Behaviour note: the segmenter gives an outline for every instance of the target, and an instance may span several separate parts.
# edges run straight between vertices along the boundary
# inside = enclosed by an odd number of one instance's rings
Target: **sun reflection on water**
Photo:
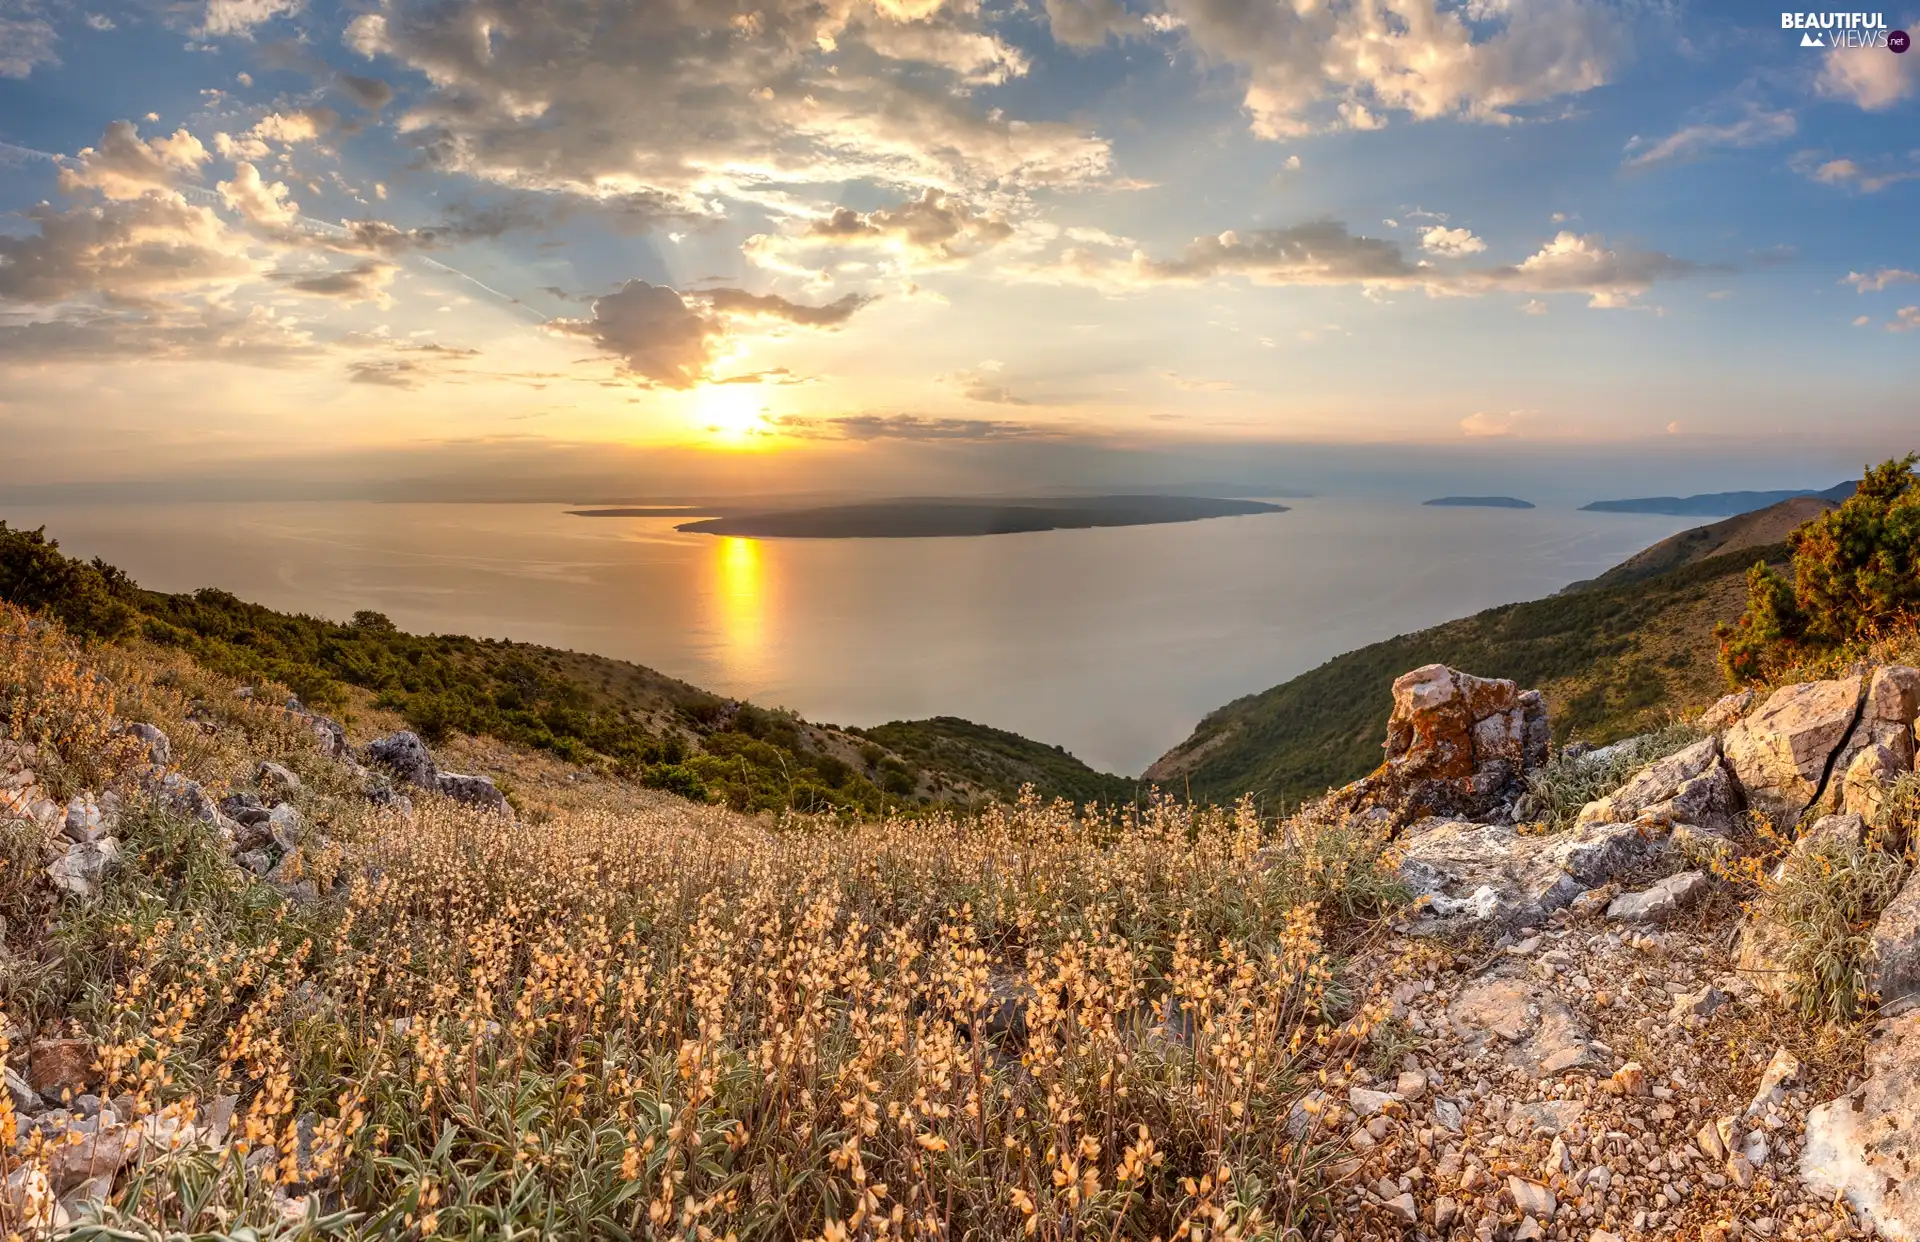
[[[720,537],[716,551],[717,602],[721,632],[725,640],[727,662],[738,676],[751,674],[759,668],[762,651],[765,601],[763,568],[759,543],[751,538]]]

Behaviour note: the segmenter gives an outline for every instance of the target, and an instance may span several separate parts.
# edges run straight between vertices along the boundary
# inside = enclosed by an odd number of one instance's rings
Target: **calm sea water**
[[[813,720],[858,725],[939,714],[962,716],[1058,744],[1101,769],[1136,775],[1215,706],[1270,686],[1351,648],[1506,602],[1537,597],[1595,573],[1698,519],[1538,510],[1438,509],[1403,503],[1320,498],[1288,501],[1291,512],[1172,525],[950,539],[757,541],[677,534],[671,518],[590,519],[567,516],[561,506],[329,503],[5,507],[0,516],[15,525],[46,525],[70,553],[108,558],[151,588],[179,591],[211,584],[269,606],[343,619],[359,608],[380,609],[406,629],[507,637],[634,660],[715,691],[794,709]]]

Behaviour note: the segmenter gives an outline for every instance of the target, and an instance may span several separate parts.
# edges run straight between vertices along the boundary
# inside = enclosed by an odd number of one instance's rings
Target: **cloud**
[[[109,122],[97,147],[82,148],[73,161],[62,165],[57,180],[62,191],[71,195],[90,188],[110,199],[132,199],[157,189],[170,189],[193,178],[212,156],[195,136],[182,128],[169,137],[141,140],[136,125],[127,119]]]
[[[1920,330],[1920,306],[1905,306],[1896,311],[1895,319],[1885,326],[1889,332],[1899,332]]]
[[[364,110],[378,116],[394,97],[393,89],[389,84],[378,78],[344,73],[339,75],[337,81],[343,92]]]
[[[1540,0],[1525,4],[1486,2],[1442,9],[1436,0],[1336,0],[1319,4],[1273,4],[1228,0],[1169,0],[1167,10],[1202,57],[1239,68],[1246,79],[1243,100],[1256,136],[1277,139],[1325,128],[1377,129],[1395,112],[1421,121],[1449,117],[1494,124],[1511,123],[1517,109],[1604,86],[1629,45],[1620,16],[1599,0]]]
[[[771,420],[773,427],[782,433],[802,438],[859,441],[893,440],[916,441],[960,441],[983,442],[1040,438],[1054,434],[1046,429],[1027,423],[953,417],[936,417],[911,414],[863,414],[826,418],[783,416]]]
[[[53,26],[42,16],[40,6],[32,0],[0,0],[0,78],[27,78],[38,65],[56,65],[60,63],[54,49],[57,39]]]
[[[1883,269],[1870,274],[1851,272],[1838,283],[1851,285],[1860,293],[1878,292],[1897,284],[1920,282],[1920,274],[1899,269]]]
[[[183,311],[156,310],[86,311],[46,320],[0,326],[0,364],[27,367],[75,363],[105,363],[137,359],[151,361],[210,361],[238,365],[281,367],[305,363],[321,352],[307,333],[277,317],[270,309],[255,307],[241,313],[215,306]]]
[[[812,306],[796,303],[777,295],[758,295],[737,289],[723,288],[707,291],[700,295],[712,309],[725,315],[748,318],[776,319],[803,326],[828,327],[839,326],[873,298],[851,293],[823,306]]]
[[[751,236],[742,250],[755,263],[802,273],[807,269],[790,267],[785,256],[813,248],[863,248],[890,254],[903,271],[956,266],[1004,242],[1015,234],[1013,227],[998,213],[979,210],[963,199],[933,188],[897,206],[862,213],[843,207],[810,222],[796,234]]]
[[[307,276],[294,273],[282,273],[277,276],[292,290],[310,295],[334,299],[344,304],[371,302],[383,307],[391,304],[387,291],[399,269],[394,264],[375,259],[367,259],[344,268]]]
[[[1521,306],[1522,312],[1531,316],[1541,316],[1549,313],[1550,309],[1547,303],[1537,298],[1528,298]]]
[[[1909,55],[1891,55],[1884,47],[1835,48],[1824,56],[1822,70],[1816,81],[1816,88],[1827,97],[1850,102],[1867,111],[1883,111],[1920,92],[1920,59]]]
[[[0,234],[0,300],[48,306],[77,299],[98,299],[121,304],[144,303],[160,293],[202,289],[210,283],[227,287],[258,274],[258,265],[247,257],[245,239],[228,230],[211,209],[189,205],[176,194],[150,192],[138,198],[60,210],[43,202],[25,213],[38,228],[37,235],[16,236]]]
[[[956,372],[947,378],[957,386],[965,399],[981,403],[1020,406],[1031,405],[1031,401],[1018,395],[1009,388],[999,374],[999,364],[990,362],[973,369]]]
[[[272,144],[290,147],[301,143],[314,141],[339,125],[339,114],[328,108],[302,108],[283,113],[269,113],[238,137],[225,132],[215,133],[215,148],[222,157],[232,160],[265,160],[272,152]]]
[[[1436,296],[1475,296],[1499,292],[1586,294],[1592,308],[1624,307],[1657,282],[1701,273],[1733,271],[1729,265],[1696,263],[1659,252],[1610,247],[1601,236],[1561,232],[1522,262],[1507,266],[1446,268],[1409,260],[1397,241],[1353,235],[1342,222],[1318,221],[1302,225],[1198,238],[1177,259],[1157,260],[1137,249],[1125,260],[1084,248],[1068,247],[1053,261],[1020,272],[1029,279],[1086,284],[1114,291],[1237,276],[1265,285],[1351,285],[1367,290],[1415,289]],[[1453,231],[1441,230],[1451,244]]]
[[[233,180],[217,182],[217,190],[224,202],[251,222],[268,228],[283,229],[299,219],[299,205],[288,198],[288,189],[285,183],[264,181],[253,163],[242,161],[236,164]]]
[[[1524,410],[1513,410],[1502,413],[1475,412],[1462,419],[1459,425],[1465,436],[1476,438],[1508,437],[1517,434],[1519,425],[1531,412]]]
[[[668,287],[632,279],[614,293],[593,300],[589,319],[553,319],[547,324],[549,331],[585,338],[609,355],[620,358],[624,372],[649,384],[684,390],[706,380],[720,344],[744,322],[774,320],[807,327],[828,328],[839,326],[871,299],[852,294],[823,306],[806,306],[775,295],[757,295],[738,289],[724,288],[685,294]]]
[[[1794,170],[1816,182],[1861,193],[1876,193],[1894,184],[1920,178],[1920,169],[1869,171],[1850,158],[1824,159],[1816,152],[1802,152],[1790,162]]]
[[[1449,229],[1443,226],[1434,226],[1424,231],[1421,237],[1421,246],[1429,252],[1446,257],[1459,257],[1484,251],[1487,247],[1484,241],[1465,228]]]
[[[396,352],[398,356],[354,361],[348,365],[349,382],[405,389],[417,389],[429,380],[441,378],[461,363],[478,356],[479,351],[435,344],[414,346],[400,346]]]
[[[1118,0],[1046,0],[1045,5],[1051,34],[1056,41],[1069,47],[1086,48],[1099,46],[1111,38],[1142,34],[1148,29],[1142,16],[1128,12]]]
[[[294,14],[302,8],[301,0],[207,0],[194,33],[202,37],[235,36],[249,39],[256,28],[278,17]]]
[[[690,216],[715,217],[725,198],[779,200],[786,187],[832,185],[862,179],[956,191],[1078,183],[1105,174],[1108,144],[1076,124],[1020,120],[982,108],[972,97],[978,85],[1026,73],[1025,56],[985,27],[974,3],[855,5],[779,0],[724,14],[700,4],[582,5],[543,0],[487,8],[482,38],[475,11],[430,0],[392,0],[348,23],[344,42],[359,55],[422,75],[425,82],[396,123],[431,167],[515,188],[566,192],[590,200],[646,195]]]
[[[1701,123],[1687,126],[1656,142],[1635,136],[1628,144],[1627,168],[1644,168],[1696,159],[1714,150],[1726,148],[1750,148],[1790,138],[1797,132],[1797,120],[1790,110],[1769,111],[1748,103],[1741,117],[1724,123]]]

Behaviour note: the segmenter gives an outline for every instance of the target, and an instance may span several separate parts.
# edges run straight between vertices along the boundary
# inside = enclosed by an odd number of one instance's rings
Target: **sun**
[[[693,418],[701,433],[714,445],[732,448],[748,448],[772,434],[764,415],[760,395],[751,385],[709,385],[699,390]]]

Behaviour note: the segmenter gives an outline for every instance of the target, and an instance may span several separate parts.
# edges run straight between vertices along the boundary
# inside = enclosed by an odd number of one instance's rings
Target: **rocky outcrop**
[[[1920,871],[1908,878],[1900,893],[1881,913],[1872,936],[1870,959],[1870,986],[1880,1002],[1882,1014],[1890,1015],[1904,1012],[1920,1002]]]
[[[382,770],[403,784],[431,790],[438,788],[439,770],[425,742],[413,732],[401,731],[373,740],[364,748],[364,760],[368,765]]]
[[[437,778],[437,787],[442,794],[457,801],[509,816],[513,813],[505,795],[488,776],[440,772]]]
[[[1806,1141],[1800,1158],[1800,1176],[1812,1190],[1826,1196],[1842,1198],[1870,1223],[1878,1235],[1896,1242],[1920,1241],[1920,1179],[1913,1175],[1920,1166],[1920,1013],[1910,1013],[1880,1022],[1867,1049],[1867,1079],[1848,1094],[1813,1109],[1806,1119]]]
[[[1844,813],[1855,815],[1872,828],[1886,825],[1889,799],[1895,782],[1910,769],[1888,745],[1876,742],[1856,752],[1846,767],[1836,787],[1836,796],[1822,801],[1836,802]]]
[[[1350,806],[1391,804],[1404,821],[1432,814],[1482,818],[1510,808],[1523,774],[1547,762],[1550,728],[1544,701],[1537,691],[1522,691],[1510,680],[1481,678],[1434,663],[1404,674],[1393,683],[1393,704],[1382,766],[1369,776],[1339,792],[1338,799]]]
[[[1400,840],[1398,875],[1416,901],[1417,929],[1426,933],[1446,932],[1472,924],[1489,924],[1502,927],[1535,925],[1573,900],[1586,887],[1566,874],[1557,861],[1549,857],[1550,839],[1519,834],[1512,826],[1428,818],[1410,827]]]
[[[1719,731],[1736,723],[1750,711],[1758,697],[1754,688],[1748,687],[1722,697],[1698,719],[1699,726],[1710,731]]]
[[[1724,754],[1752,807],[1767,816],[1778,829],[1790,829],[1822,792],[1829,777],[1831,760],[1858,720],[1864,686],[1858,675],[1842,679],[1804,683],[1781,688],[1757,711],[1729,729],[1723,739]]]
[[[1576,827],[1599,824],[1635,824],[1664,829],[1682,823],[1713,836],[1727,836],[1733,833],[1743,801],[1740,790],[1722,760],[1720,739],[1711,736],[1655,761],[1631,778],[1622,788],[1583,807],[1576,820]]]
[[[1704,872],[1695,870],[1680,873],[1666,878],[1644,891],[1622,894],[1611,902],[1606,911],[1606,919],[1634,923],[1663,923],[1676,916],[1706,893],[1711,884]]]

